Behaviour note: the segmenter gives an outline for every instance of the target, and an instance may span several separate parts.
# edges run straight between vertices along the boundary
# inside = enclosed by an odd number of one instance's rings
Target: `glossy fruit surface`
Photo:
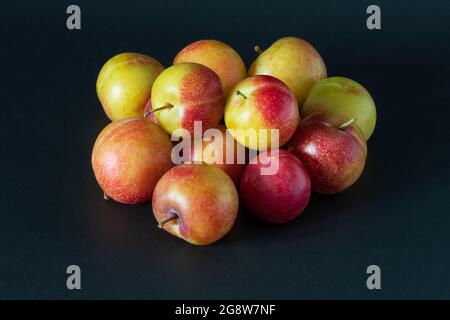
[[[256,216],[268,222],[275,223],[284,223],[292,220],[301,214],[309,202],[311,191],[311,186],[310,179],[306,170],[298,158],[287,151],[283,150],[270,150],[261,154],[256,158],[247,166],[241,179],[240,188],[240,192],[241,198],[245,206]],[[264,175],[261,169],[275,164],[278,166],[278,170],[272,174]]]
[[[245,65],[238,53],[232,48],[223,42],[215,40],[200,40],[187,46],[178,53],[173,62],[173,64],[188,62],[192,62],[202,64],[213,70],[219,76],[226,96],[235,85],[246,77],[247,73]]]
[[[277,79],[271,76],[264,76],[260,75],[247,78],[240,82],[233,90],[229,97],[225,107],[225,123],[231,134],[241,144],[251,149],[258,150],[264,150],[275,147],[278,143],[281,147],[289,140],[295,131],[299,123],[300,119],[297,102],[294,95],[284,83]],[[272,141],[271,129],[278,130],[278,141]],[[249,139],[249,133],[256,132],[257,139]]]
[[[325,113],[332,117],[338,117],[351,119],[354,118],[356,123],[362,132],[365,140],[369,139],[374,130],[376,122],[376,109],[375,104],[370,94],[365,88],[355,81],[344,77],[331,77],[316,84],[311,90],[302,109],[302,115],[305,117],[317,113]]]
[[[238,208],[238,195],[234,184],[227,174],[217,167],[205,164],[182,164],[173,168],[165,174],[157,184],[153,197],[152,205],[154,216],[162,228],[171,234],[193,244],[200,245],[210,244],[220,239],[229,232],[236,219]]]
[[[142,116],[144,112],[145,105],[150,100],[152,86],[155,79],[162,72],[164,68],[158,61],[148,56],[137,53],[123,53],[115,56],[108,60],[102,68],[98,76],[96,86],[97,94],[106,114],[112,121],[119,120],[126,118]]]
[[[300,159],[309,173],[311,179],[313,191],[325,194],[333,194],[343,191],[355,183],[363,171],[367,155],[367,150],[366,143],[361,132],[354,122],[342,128],[348,120],[332,118],[322,114],[317,114],[309,117],[302,122],[293,138],[288,145],[288,149]]]
[[[167,133],[171,134],[177,129],[183,128],[191,133],[194,133],[194,121],[201,121],[203,130],[217,126],[223,116],[224,108],[224,97],[221,83],[219,78],[216,73],[209,68],[200,64],[194,63],[181,63],[172,66],[163,71],[154,82],[152,90],[151,104],[158,123]]]
[[[96,179],[107,196],[121,203],[134,204],[150,201],[154,187],[163,174],[172,167],[171,154],[172,144],[166,133],[154,123],[141,117],[120,120],[111,123],[102,130],[95,143],[92,154],[92,165]]]
[[[312,45],[306,41],[302,39],[294,37],[285,37],[276,41],[266,50],[262,52],[252,64],[249,70],[249,75],[270,75],[279,79],[289,86],[297,98],[300,109],[303,104],[309,91],[315,83],[327,77],[327,73],[325,65],[320,55]]]

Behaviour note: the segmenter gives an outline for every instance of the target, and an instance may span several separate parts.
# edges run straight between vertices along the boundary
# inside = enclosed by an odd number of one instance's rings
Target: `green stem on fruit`
[[[258,46],[260,45],[255,45],[254,48],[255,51],[259,54],[263,53],[263,50]]]
[[[168,103],[163,106],[155,109],[153,109],[144,113],[144,117],[147,117],[149,115],[164,109],[168,109],[173,107],[173,105],[169,103]]]
[[[242,93],[241,91],[237,90],[236,95],[239,95],[246,99],[247,99],[247,96]]]
[[[158,228],[162,229],[164,225],[168,222],[179,218],[178,217],[177,215],[173,215],[173,216],[159,223],[158,224]]]
[[[104,191],[103,196],[104,200],[109,200],[110,198]]]
[[[341,130],[346,128],[356,120],[357,119],[353,118],[345,122],[338,127],[338,129],[342,129]]]

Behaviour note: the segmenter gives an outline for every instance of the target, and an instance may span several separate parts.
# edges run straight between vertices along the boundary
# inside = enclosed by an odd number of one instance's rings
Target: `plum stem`
[[[341,130],[346,128],[356,120],[357,119],[354,118],[350,119],[343,123],[338,127],[338,129],[342,129]]]
[[[169,103],[167,103],[163,106],[155,109],[153,109],[144,113],[144,117],[147,117],[149,115],[164,109],[168,109],[173,107],[173,105]]]
[[[169,218],[159,223],[158,224],[158,228],[162,229],[163,227],[166,223],[175,219],[178,219],[178,216],[176,215],[174,215]]]
[[[260,45],[255,45],[254,48],[255,51],[259,54],[263,53],[263,50],[258,46]]]
[[[245,98],[246,100],[247,98],[247,96],[241,92],[242,91],[237,90],[236,95],[239,95]]]
[[[109,200],[110,198],[104,191],[103,196],[104,200]]]

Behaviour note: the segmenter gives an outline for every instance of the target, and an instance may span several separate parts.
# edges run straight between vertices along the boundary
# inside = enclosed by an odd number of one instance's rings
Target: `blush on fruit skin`
[[[157,123],[157,121],[156,116],[152,113],[151,112],[152,110],[151,99],[149,99],[146,104],[144,108],[144,117],[145,117],[155,123]]]
[[[153,213],[159,224],[175,216],[177,218],[166,222],[163,226],[164,230],[175,236],[197,245],[204,245],[212,243],[222,238],[233,226],[237,216],[238,208],[238,195],[233,182],[223,171],[213,166],[205,164],[182,164],[171,169],[160,179],[154,191],[152,203]]]
[[[342,118],[329,118],[324,114],[315,114],[304,120],[288,145],[288,150],[297,156],[302,162],[308,171],[311,178],[312,187],[313,191],[324,194],[334,194],[343,191],[352,185],[360,176],[363,170],[367,154],[367,149],[365,140],[361,132],[354,123],[342,130],[338,129],[339,125],[347,121]]]
[[[268,222],[275,223],[284,223],[293,220],[303,212],[309,202],[311,191],[311,184],[309,176],[306,170],[299,159],[285,150],[270,150],[261,154],[255,159],[252,160],[243,173],[240,184],[240,196],[245,206],[256,216]],[[261,175],[261,167],[269,166],[260,161],[261,157],[268,157],[273,161],[278,161],[279,165],[279,169],[277,173],[273,175]]]
[[[192,162],[197,161],[216,166],[225,172],[233,181],[237,185],[246,166],[246,163],[238,164],[238,147],[244,148],[238,142],[231,137],[227,138],[230,135],[224,125],[220,125],[216,127],[222,134],[222,140],[202,141],[196,144],[191,140],[191,150],[187,150],[183,155],[187,161]],[[222,163],[214,163],[215,157],[211,157],[209,154],[214,152],[209,149],[215,150],[215,146],[222,144]],[[233,153],[233,163],[226,163],[227,154],[230,154]],[[232,144],[227,143],[232,140]],[[245,155],[247,158],[247,154],[245,151]]]
[[[275,86],[263,86],[257,89],[253,93],[256,107],[260,110],[263,120],[269,128],[280,128],[280,145],[285,144],[291,137],[294,133],[298,125],[300,118],[298,113],[295,108],[292,108],[292,94],[287,89],[287,87],[274,85]]]
[[[221,97],[223,93],[219,78],[213,70],[203,67],[195,68],[184,76],[181,81],[180,96],[180,102],[184,104],[206,103],[211,100],[215,100],[219,97]]]
[[[183,119],[182,117],[181,126],[189,131],[194,131],[194,121],[201,120],[203,129],[207,129],[217,124],[223,116],[223,111],[224,99],[219,77],[209,68],[200,68],[189,73],[182,79],[180,91],[180,103],[186,106]]]
[[[188,130],[192,134],[194,130],[194,122],[198,121],[202,122],[202,129],[204,130],[218,125],[223,115],[224,107],[224,99],[222,87],[219,77],[210,69],[203,65],[195,63],[181,63],[172,66],[163,71],[155,81],[152,90],[151,104],[154,109],[163,108],[168,105],[169,107],[154,113],[161,127],[171,135],[176,130],[182,128]]]
[[[116,121],[111,123],[102,130],[95,143],[92,154],[92,165],[96,179],[107,196],[119,202],[127,204],[137,204],[151,200],[154,187],[161,176],[173,166],[171,158],[172,143],[165,132],[149,120],[141,117]]]
[[[234,86],[240,81],[245,78],[247,74],[245,65],[241,58],[236,51],[226,44],[220,41],[214,40],[200,40],[187,46],[178,53],[173,62],[173,64],[191,62],[203,64],[213,70],[219,77],[221,81],[225,95],[227,95]]]
[[[274,42],[270,47],[263,51],[251,65],[248,72],[248,76],[259,75],[271,75],[284,82],[292,91],[297,98],[300,109],[307,96],[309,91],[315,83],[327,77],[326,67],[320,55],[311,44],[302,39],[294,37],[284,37]]]
[[[284,83],[274,77],[265,75],[258,75],[247,78],[242,81],[233,89],[234,93],[231,93],[225,107],[225,122],[229,130],[236,140],[250,149],[259,150],[264,150],[258,143],[247,142],[243,133],[233,132],[236,130],[246,130],[253,129],[258,132],[262,129],[279,129],[279,146],[284,145],[293,135],[299,123],[300,118],[297,101],[294,95]],[[275,146],[268,138],[268,148]]]

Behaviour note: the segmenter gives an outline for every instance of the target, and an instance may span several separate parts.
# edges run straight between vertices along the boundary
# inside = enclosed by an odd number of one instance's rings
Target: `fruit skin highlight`
[[[282,146],[289,140],[294,133],[300,121],[298,106],[295,96],[285,84],[279,80],[271,76],[263,75],[259,75],[243,79],[233,90],[230,94],[225,107],[225,123],[230,132],[237,141],[248,148],[255,150],[265,150],[275,146],[270,137],[270,132],[268,132],[267,139],[267,146],[264,146],[263,140],[259,138],[255,141],[247,140],[244,130],[254,129],[259,133],[261,129],[279,129],[279,145]]]
[[[320,55],[313,46],[306,41],[302,39],[294,37],[284,37],[274,42],[268,49],[263,51],[252,64],[249,69],[249,75],[271,75],[281,80],[292,90],[296,97],[300,108],[301,108],[309,91],[315,83],[327,77],[326,67]]]
[[[239,82],[245,78],[247,74],[246,67],[242,59],[235,50],[223,42],[215,40],[200,40],[189,45],[180,51],[174,59],[173,64],[188,62],[192,62],[202,64],[213,70],[220,78],[225,96],[227,96],[231,89]]]
[[[151,57],[137,53],[122,53],[113,57],[106,62],[99,73],[96,84],[97,94],[106,114],[110,120],[114,121],[126,118],[142,116],[146,104],[150,98],[152,86],[155,79],[165,68],[156,60]]]
[[[361,85],[355,81],[344,77],[331,77],[317,83],[311,90],[302,109],[302,116],[306,118],[309,115],[320,112],[328,114],[331,117],[342,117],[350,119],[354,118],[356,123],[362,132],[366,142],[370,137],[374,130],[376,122],[376,109],[374,101],[368,91]]]
[[[209,68],[203,65],[195,63],[181,63],[172,66],[163,71],[154,82],[152,90],[151,102],[151,106],[158,123],[167,133],[171,134],[177,129],[182,128],[188,130],[191,135],[194,131],[194,121],[201,121],[203,130],[217,126],[222,118],[224,110],[224,98],[222,86],[219,78],[216,73]]]
[[[160,227],[175,236],[195,245],[204,245],[212,243],[222,238],[233,226],[237,216],[239,199],[234,183],[220,168],[205,164],[181,164],[168,171],[157,184],[153,195],[152,206],[154,215]]]
[[[240,186],[240,192],[241,198],[245,206],[256,216],[270,223],[284,223],[292,220],[301,214],[307,205],[310,199],[311,189],[311,184],[310,179],[306,170],[299,159],[292,154],[285,150],[269,150],[261,154],[251,161],[245,170],[242,176]],[[272,161],[278,161],[278,172],[272,175],[261,175],[261,168],[269,165],[265,164],[267,160],[262,161],[263,156]]]
[[[120,120],[111,123],[102,130],[95,143],[92,153],[92,166],[96,178],[105,195],[119,202],[127,204],[137,204],[151,200],[154,187],[163,174],[173,166],[171,159],[172,144],[166,133],[154,123],[141,117]]]
[[[315,114],[303,120],[298,130],[288,145],[288,149],[300,159],[310,175],[313,191],[324,194],[333,194],[341,192],[350,187],[359,178],[363,171],[367,155],[367,148],[365,140],[361,132],[355,123],[351,119],[341,118],[331,118],[323,114]]]
[[[231,137],[224,125],[220,125],[216,127],[221,133],[222,140],[211,139],[211,141],[206,141],[202,140],[197,143],[191,142],[191,150],[186,150],[182,157],[185,157],[186,161],[192,162],[196,161],[201,162],[218,167],[226,173],[233,181],[237,185],[246,166],[246,163],[238,164],[238,147],[245,148],[240,146],[238,142]],[[214,163],[216,157],[215,152],[216,146],[222,149],[222,156],[221,163]],[[226,163],[227,154],[233,154],[233,163]],[[246,160],[247,155],[246,150],[243,148],[243,154]]]

